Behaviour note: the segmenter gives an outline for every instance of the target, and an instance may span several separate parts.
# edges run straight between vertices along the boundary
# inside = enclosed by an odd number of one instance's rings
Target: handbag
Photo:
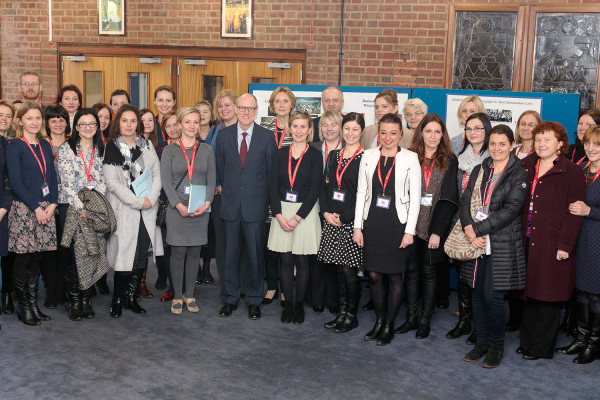
[[[482,256],[485,252],[485,248],[474,248],[467,238],[462,226],[459,218],[450,233],[444,245],[444,252],[451,258],[461,261],[472,260]],[[481,187],[483,176],[483,168],[481,168],[474,186],[471,199],[470,208],[471,216],[473,217],[479,209],[482,209]]]
[[[157,213],[156,221],[156,225],[162,228],[166,227],[166,215],[167,209],[169,205],[168,199],[164,198],[163,200],[163,196],[159,196],[158,201],[159,203]],[[175,189],[176,191],[186,176],[184,175],[180,180]]]

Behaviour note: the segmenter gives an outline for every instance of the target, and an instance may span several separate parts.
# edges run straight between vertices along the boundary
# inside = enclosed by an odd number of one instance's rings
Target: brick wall
[[[220,40],[220,0],[182,0],[159,2],[150,2],[146,0],[126,0],[126,37],[98,36],[97,0],[53,0],[53,43],[48,42],[48,19],[47,0],[1,0],[0,7],[1,96],[10,100],[18,98],[15,83],[20,72],[28,68],[39,70],[43,76],[45,104],[52,102],[57,91],[58,74],[58,57],[56,43],[154,45],[307,49],[306,84],[336,84],[338,77],[338,62],[341,0],[313,0],[312,37],[310,33],[311,3],[307,0],[254,0],[255,13],[254,40]],[[345,0],[345,12],[342,85],[382,85],[432,87],[442,87],[445,60],[447,11],[450,0]],[[595,4],[593,0],[529,0],[527,4],[544,3]],[[511,3],[515,2],[472,0],[468,3]]]

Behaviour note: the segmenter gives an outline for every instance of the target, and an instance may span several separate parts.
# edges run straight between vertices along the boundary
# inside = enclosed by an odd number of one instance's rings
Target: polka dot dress
[[[355,244],[352,239],[353,231],[353,224],[345,224],[339,227],[326,223],[324,223],[320,246],[318,254],[318,260],[326,263],[352,267],[359,267],[362,263],[362,249]]]

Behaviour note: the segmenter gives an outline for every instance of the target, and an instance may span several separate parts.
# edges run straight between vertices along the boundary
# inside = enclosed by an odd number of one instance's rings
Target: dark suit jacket
[[[236,123],[222,130],[216,140],[216,162],[217,170],[222,186],[221,218],[226,221],[233,221],[240,217],[243,222],[256,222],[267,219],[268,214],[268,198],[272,156],[276,148],[272,132],[255,123],[246,161],[244,167],[241,166],[237,144],[237,134],[238,124]]]

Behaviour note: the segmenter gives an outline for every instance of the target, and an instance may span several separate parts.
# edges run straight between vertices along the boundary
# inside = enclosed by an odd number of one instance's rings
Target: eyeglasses
[[[41,84],[38,83],[22,83],[19,85],[26,87],[36,88],[37,87]]]
[[[527,128],[527,127],[531,129],[535,128],[538,125],[535,123],[530,123],[528,124],[523,122],[519,124],[519,128],[524,129],[522,128]]]
[[[483,131],[484,131],[485,128],[483,127],[476,127],[472,128],[466,128],[465,131],[467,133],[475,132],[477,133]]]
[[[237,108],[240,112],[244,113],[245,112],[253,112],[258,108],[256,107],[249,107],[237,106]]]
[[[405,114],[406,118],[408,118],[417,117],[417,118],[423,115],[423,112],[416,112],[414,113],[407,113]]]
[[[77,124],[77,126],[80,130],[81,129],[87,128],[94,129],[97,127],[97,123],[95,122],[91,122],[93,123],[81,123]]]
[[[588,128],[592,127],[596,127],[597,126],[596,124],[592,124],[581,122],[580,123],[579,121],[578,126],[587,126]]]

